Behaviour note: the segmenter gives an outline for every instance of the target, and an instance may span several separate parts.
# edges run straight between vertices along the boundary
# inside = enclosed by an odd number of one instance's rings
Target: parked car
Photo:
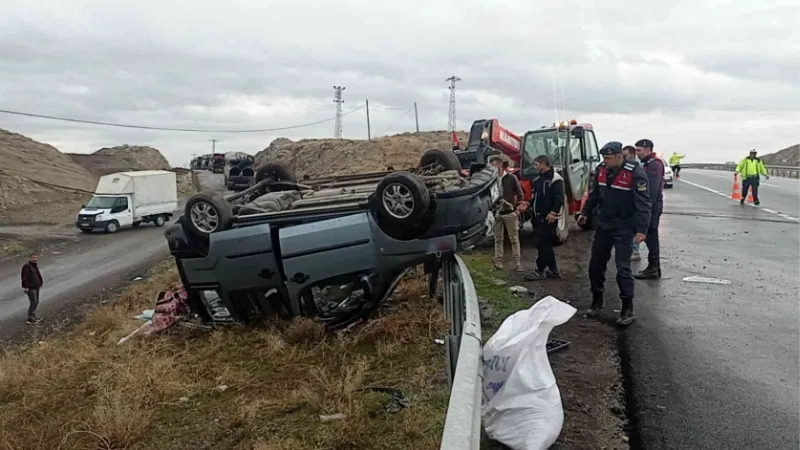
[[[665,171],[664,172],[664,188],[673,188],[674,182],[674,176],[672,168],[668,164],[666,160],[662,159],[662,162],[664,166]]]
[[[349,326],[364,319],[388,298],[407,270],[424,263],[427,273],[436,270],[438,255],[473,246],[492,232],[501,201],[500,183],[497,169],[487,165],[471,176],[462,175],[457,157],[450,152],[439,152],[441,163],[422,168],[297,181],[294,173],[283,164],[269,164],[257,170],[255,187],[227,197],[209,192],[199,193],[188,200],[183,216],[165,234],[187,292],[191,309],[198,317],[208,322],[251,321],[272,315],[313,317],[334,328]]]

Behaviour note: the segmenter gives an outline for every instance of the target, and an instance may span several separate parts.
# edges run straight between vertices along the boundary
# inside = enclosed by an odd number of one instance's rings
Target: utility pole
[[[216,153],[215,148],[215,143],[220,141],[217,139],[210,139],[210,142],[212,142],[212,154],[215,153]]]
[[[369,103],[367,98],[366,101],[366,112],[367,126],[368,136],[368,140],[371,140],[371,129],[370,124],[369,107]]]
[[[456,127],[456,102],[455,91],[456,83],[462,79],[454,75],[445,80],[450,82],[449,88],[450,92],[449,112],[448,123],[448,131],[454,132]]]
[[[335,127],[334,132],[334,139],[342,139],[342,106],[341,106],[344,101],[342,98],[342,91],[346,89],[345,87],[341,86],[333,86],[334,90],[335,89],[333,102],[336,103]]]
[[[415,121],[416,127],[416,132],[419,133],[419,126],[418,113],[417,104],[415,101],[414,104]]]

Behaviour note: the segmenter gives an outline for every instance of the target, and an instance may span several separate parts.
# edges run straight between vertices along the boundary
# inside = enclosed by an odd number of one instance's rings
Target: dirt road
[[[28,247],[17,255],[0,260],[0,339],[15,339],[28,334],[33,327],[23,324],[29,303],[20,286],[20,269],[31,249],[41,250],[40,267],[44,280],[38,312],[44,319],[44,327],[52,326],[73,315],[71,311],[104,296],[111,289],[132,280],[135,276],[144,272],[152,263],[168,257],[169,253],[163,234],[164,229],[150,225],[134,229],[123,229],[112,235],[97,233],[89,235],[80,234],[77,229],[40,227],[0,227],[0,237],[7,241],[18,239],[25,242]],[[207,173],[198,177],[202,189],[219,189],[221,175]],[[30,245],[31,241],[41,239],[40,245]],[[57,250],[53,250],[51,242],[58,242]],[[173,219],[179,216],[177,211]]]

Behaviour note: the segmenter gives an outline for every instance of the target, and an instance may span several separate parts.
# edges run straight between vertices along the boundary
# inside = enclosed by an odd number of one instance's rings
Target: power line
[[[414,108],[413,104],[411,107],[407,108],[403,114],[401,115],[387,127],[385,129],[382,133],[379,134],[379,136],[384,135],[387,131],[404,117]]]
[[[385,106],[383,105],[373,103],[371,106],[374,107],[387,110],[404,110],[407,108],[406,106],[398,107]]]
[[[68,122],[88,124],[105,126],[148,130],[163,131],[190,132],[211,133],[255,133],[279,131],[301,128],[320,124],[336,120],[336,116],[308,123],[282,127],[263,129],[229,130],[200,129],[174,128],[147,126],[116,123],[97,121],[78,119],[47,115],[0,109],[0,113],[21,116],[53,120]],[[364,104],[349,111],[342,113],[340,117],[343,117],[364,108]]]

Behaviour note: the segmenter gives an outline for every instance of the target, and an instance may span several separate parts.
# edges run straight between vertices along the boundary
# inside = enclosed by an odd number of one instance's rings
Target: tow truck
[[[550,126],[545,126],[540,129],[526,132],[523,137],[519,162],[519,177],[525,193],[529,198],[532,180],[539,175],[532,163],[537,156],[546,155],[550,158],[552,166],[565,180],[565,195],[564,210],[557,225],[554,241],[558,244],[566,242],[569,234],[568,215],[576,218],[588,198],[589,189],[594,172],[601,160],[595,135],[592,124],[580,123],[573,119],[568,121],[559,121]],[[591,229],[591,223],[587,223],[580,228]]]

